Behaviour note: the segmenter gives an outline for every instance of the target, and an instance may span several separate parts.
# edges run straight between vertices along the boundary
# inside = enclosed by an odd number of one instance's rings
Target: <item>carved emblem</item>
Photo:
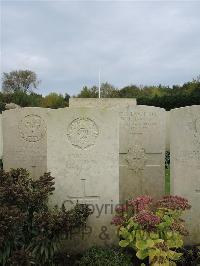
[[[98,137],[99,133],[98,127],[97,126],[95,122],[89,118],[78,118],[74,120],[73,120],[68,127],[67,134],[68,138],[72,145],[80,149],[85,149],[89,147],[94,145],[97,137]]]
[[[146,158],[145,154],[145,150],[138,145],[135,145],[135,146],[129,149],[126,157],[126,161],[128,162],[129,169],[134,170],[136,172],[140,172],[138,171],[144,170],[145,166]]]
[[[39,141],[45,136],[46,132],[46,128],[44,120],[39,116],[37,115],[32,114],[24,117],[21,121],[19,125],[19,131],[21,136],[25,141],[30,142],[35,142]]]

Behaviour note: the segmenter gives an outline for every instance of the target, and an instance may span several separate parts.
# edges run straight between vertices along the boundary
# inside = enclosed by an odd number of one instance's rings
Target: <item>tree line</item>
[[[159,85],[157,86],[143,86],[131,85],[121,88],[117,88],[107,82],[102,84],[101,85],[101,98],[136,98],[139,105],[148,105],[160,107],[169,110],[174,108],[195,105],[200,105],[200,76],[191,81],[187,82],[182,85],[173,85],[172,87]],[[36,93],[36,90],[40,82],[37,77],[36,73],[29,70],[20,70],[18,71],[14,71],[7,73],[3,73],[2,82],[2,91],[0,94],[0,109],[1,111],[5,109],[5,104],[11,102],[19,105],[23,107],[29,106],[31,107],[60,108],[68,106],[70,97],[68,93],[64,95],[53,92],[46,96]],[[90,87],[84,86],[80,92],[80,93],[71,97],[88,98],[98,98],[98,87],[94,86]]]

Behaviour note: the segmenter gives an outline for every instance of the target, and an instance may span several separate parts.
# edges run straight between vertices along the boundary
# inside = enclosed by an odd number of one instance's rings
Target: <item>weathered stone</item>
[[[48,109],[40,108],[28,108],[28,107],[3,112],[3,140],[4,144],[3,155],[3,159],[4,169],[8,170],[11,168],[26,168],[30,172],[32,177],[37,178],[46,172],[47,168],[47,142],[46,134],[47,128],[46,122],[47,118]]]
[[[170,152],[170,111],[166,111],[166,151]]]
[[[200,173],[200,106],[190,106],[192,107],[187,107],[171,110],[170,114],[171,142],[170,146],[171,160],[171,190],[174,195],[178,195],[187,198],[192,206],[191,210],[186,215],[186,219],[187,225],[189,229],[190,235],[186,240],[188,244],[199,244],[200,242]]]
[[[71,239],[67,245],[73,250],[82,250],[94,245],[107,245],[112,244],[115,238],[114,228],[110,224],[112,216],[114,212],[114,206],[119,203],[119,134],[118,129],[119,127],[118,114],[109,110],[99,110],[91,108],[65,108],[51,111],[48,122],[47,147],[48,154],[47,157],[47,167],[55,178],[55,185],[56,187],[55,194],[52,199],[52,204],[63,204],[68,208],[72,207],[77,201],[80,203],[88,203],[94,211],[87,224],[87,228],[82,233],[83,240],[80,234],[73,234]]]
[[[133,111],[130,118],[130,130],[129,147],[128,152],[120,155],[120,199],[122,202],[128,199],[139,195],[146,194],[153,196],[157,198],[164,195],[165,173],[165,117],[166,119],[165,110],[160,108],[140,105],[136,107]]]
[[[69,101],[69,107],[85,107],[102,108],[106,108],[119,112],[120,122],[119,137],[120,135],[119,142],[119,152],[122,153],[127,152],[129,145],[129,133],[128,135],[130,124],[130,114],[132,111],[136,106],[136,99],[124,98],[70,98]]]
[[[7,103],[5,106],[6,111],[7,110],[14,109],[22,108],[20,106],[14,103]]]

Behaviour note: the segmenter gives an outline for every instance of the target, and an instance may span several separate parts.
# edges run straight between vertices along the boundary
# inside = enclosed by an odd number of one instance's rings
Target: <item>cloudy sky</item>
[[[107,81],[115,86],[120,87],[131,84],[156,85],[161,83],[165,85],[180,84],[190,80],[200,74],[200,1],[101,1],[8,1],[1,1],[1,12],[2,16],[1,27],[1,72],[22,69],[29,69],[35,71],[42,82],[38,92],[45,95],[52,91],[63,93],[67,92],[71,95],[77,94],[84,85],[98,85],[98,72],[100,68],[102,82]]]

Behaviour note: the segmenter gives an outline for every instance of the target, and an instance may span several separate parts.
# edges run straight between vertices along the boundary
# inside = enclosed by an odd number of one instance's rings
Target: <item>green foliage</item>
[[[181,248],[179,252],[183,253],[183,255],[178,263],[179,266],[199,266],[200,264],[200,247],[186,247],[188,248],[184,247],[186,248]]]
[[[58,208],[50,209],[48,205],[48,199],[54,190],[54,178],[51,177],[50,173],[46,173],[37,180],[33,180],[25,169],[13,169],[9,172],[0,171],[0,265],[30,265],[34,262],[34,265],[54,265],[53,259],[55,254],[59,250],[62,240],[65,239],[74,228],[84,226],[90,213],[89,208],[85,205],[76,205],[74,209],[66,211],[64,207]]]
[[[60,94],[54,93],[50,93],[49,95],[45,96],[42,100],[42,107],[57,109],[58,108],[62,108],[67,106],[67,103],[64,97]]]
[[[180,107],[195,105],[200,105],[200,77],[197,78],[180,86],[174,84],[172,87],[159,85],[157,86],[143,86],[131,85],[123,87],[119,89],[106,82],[101,84],[101,98],[136,98],[138,105],[147,105],[160,107],[169,110]],[[55,93],[51,93],[44,97],[41,95],[33,93],[33,89],[37,87],[38,83],[37,77],[34,72],[27,70],[21,70],[17,71],[13,71],[9,73],[3,73],[2,86],[3,93],[0,93],[0,112],[5,111],[5,103],[14,103],[23,107],[32,106],[54,108],[62,108],[68,106],[70,97],[66,92],[65,96]],[[84,86],[79,94],[74,97],[85,98],[98,98],[98,87],[94,86],[90,87]]]
[[[113,219],[112,223],[118,226],[118,235],[120,239],[119,244],[120,247],[125,248],[129,247],[136,251],[136,255],[140,260],[149,259],[149,264],[153,266],[160,265],[166,266],[171,265],[176,265],[175,261],[179,260],[183,254],[176,251],[177,248],[181,248],[183,245],[183,236],[187,234],[183,222],[181,218],[183,211],[190,208],[190,206],[186,200],[180,197],[166,196],[159,201],[157,201],[153,204],[152,198],[148,196],[142,196],[128,201],[127,205],[120,206],[117,210],[117,214]]]
[[[36,89],[39,83],[36,73],[32,71],[28,70],[19,70],[17,71],[12,71],[8,73],[3,72],[2,83],[2,88],[4,92],[8,93],[15,92],[19,91],[27,93],[28,92],[32,92],[32,90]]]
[[[106,98],[136,98],[139,105],[147,105],[160,107],[169,110],[175,108],[193,105],[200,105],[200,78],[198,78],[186,83],[181,86],[177,86],[175,85],[171,88],[167,86],[157,85],[159,86],[145,86],[143,87],[134,85],[126,86],[120,89],[116,88],[110,84],[106,83],[101,84],[101,97]],[[96,86],[90,87],[92,88],[84,87],[82,90],[76,97],[83,98],[98,98],[98,89]]]
[[[124,266],[129,266],[131,265],[131,261],[130,257],[126,254],[121,253],[118,249],[114,249],[95,247],[93,247],[87,251],[83,256],[79,262],[80,263],[76,263],[80,266],[100,266],[104,265],[111,266],[119,266],[117,265]]]

